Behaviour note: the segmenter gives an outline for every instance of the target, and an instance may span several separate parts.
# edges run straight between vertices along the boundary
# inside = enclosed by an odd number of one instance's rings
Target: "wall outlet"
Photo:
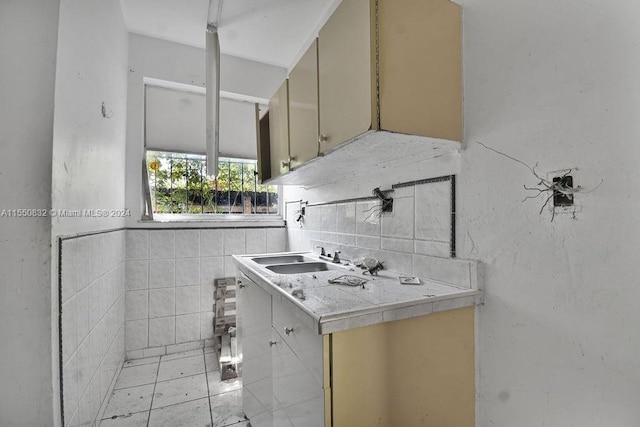
[[[554,191],[552,199],[548,204],[549,211],[553,212],[554,215],[563,215],[561,214],[574,215],[582,211],[582,206],[580,196],[576,197],[578,193],[569,195]],[[549,172],[547,174],[547,180],[554,183],[562,183],[563,186],[569,188],[576,188],[581,181],[581,171],[577,168],[567,168]]]
[[[574,194],[566,194],[554,189],[553,194],[553,205],[556,207],[566,207],[574,205]],[[552,178],[554,184],[562,189],[573,189],[573,177],[570,175],[564,175],[562,176]]]

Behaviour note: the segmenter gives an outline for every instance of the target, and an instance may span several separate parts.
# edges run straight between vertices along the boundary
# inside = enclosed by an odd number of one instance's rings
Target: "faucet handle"
[[[316,248],[320,248],[321,250],[321,251],[320,255],[322,256],[326,256],[326,253],[324,247],[320,246],[321,245],[317,245],[313,248],[315,249]]]
[[[340,259],[338,254],[342,252],[337,250],[334,253],[333,262],[336,263],[340,263]]]

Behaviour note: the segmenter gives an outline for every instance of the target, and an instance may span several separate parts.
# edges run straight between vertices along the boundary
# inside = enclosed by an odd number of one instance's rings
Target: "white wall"
[[[128,126],[127,131],[127,183],[126,206],[131,209],[131,217],[127,222],[127,226],[136,226],[141,217],[142,199],[142,181],[141,172],[143,153],[144,97],[144,86],[143,81],[145,77],[201,87],[205,86],[205,51],[202,49],[130,33],[129,40]],[[269,99],[286,77],[286,69],[226,55],[221,55],[221,90],[238,95]]]
[[[459,190],[459,228],[460,256],[482,260],[485,270],[486,304],[479,308],[479,379],[478,426],[512,427],[547,426],[571,427],[637,426],[640,421],[640,357],[639,313],[635,304],[640,296],[638,254],[640,202],[636,191],[639,180],[640,100],[640,3],[630,0],[600,2],[533,0],[467,0],[464,7],[465,139],[469,149],[464,153]],[[568,167],[579,167],[576,184],[591,189],[604,182],[594,193],[576,196],[583,207],[574,220],[566,215],[553,219],[547,210],[539,214],[543,199],[521,201],[529,194],[522,185],[535,186],[538,182],[525,167],[479,146],[476,140],[533,165],[539,163],[540,174]]]
[[[53,165],[53,209],[124,209],[126,127],[127,121],[128,35],[118,0],[86,1],[62,0],[60,10],[60,22],[55,101]],[[68,218],[57,217],[53,221],[54,235],[59,235],[115,228],[124,226],[124,217],[113,216],[105,218],[76,217]]]
[[[48,210],[51,206],[51,164],[54,86],[59,2],[54,0],[10,0],[0,2],[0,54],[2,61],[0,68],[0,187],[1,209],[38,208]],[[52,381],[51,280],[51,223],[49,217],[33,218],[14,218],[0,217],[0,331],[0,385],[0,426],[51,426],[54,414]]]
[[[52,296],[54,341],[54,366],[53,385],[55,400],[60,386],[57,340],[58,292],[58,258],[57,241],[59,237],[125,227],[125,217],[117,215],[125,208],[125,154],[127,113],[126,104],[128,69],[128,36],[119,0],[62,0],[60,6],[57,60],[55,78],[55,104],[53,130],[52,207],[57,212],[61,210],[105,209],[107,216],[94,217],[82,214],[78,217],[55,216],[52,220]],[[115,374],[124,357],[124,232],[120,231],[78,238],[76,257],[76,239],[66,240],[63,250],[63,297],[62,316],[64,411],[65,425],[92,425],[104,401]],[[57,414],[53,421],[60,422]]]

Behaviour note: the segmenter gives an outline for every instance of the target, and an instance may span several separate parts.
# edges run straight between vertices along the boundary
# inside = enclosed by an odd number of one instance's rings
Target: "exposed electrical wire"
[[[541,208],[539,214],[541,214],[549,203],[558,193],[572,198],[574,194],[579,193],[586,194],[594,191],[602,185],[603,180],[593,189],[585,192],[581,186],[571,187],[566,185],[564,178],[568,177],[573,170],[569,169],[554,182],[540,176],[536,171],[538,163],[531,167],[526,163],[516,158],[488,146],[476,140],[477,144],[493,152],[525,166],[539,181],[536,187],[529,187],[523,185],[524,189],[528,191],[537,191],[538,193],[532,196],[525,197],[522,201],[523,202],[529,199],[535,199],[543,194],[548,195]],[[555,205],[552,209],[552,215],[551,222],[555,217]],[[575,219],[575,208],[573,218]]]

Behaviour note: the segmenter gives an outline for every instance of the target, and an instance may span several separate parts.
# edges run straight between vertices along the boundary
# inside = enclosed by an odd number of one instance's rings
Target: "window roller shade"
[[[174,89],[157,86],[147,85],[146,92],[146,145],[148,150],[185,152],[201,154],[206,154],[206,98],[205,94]],[[220,105],[219,142],[221,157],[256,159],[256,140],[255,107],[253,103],[221,98]]]

